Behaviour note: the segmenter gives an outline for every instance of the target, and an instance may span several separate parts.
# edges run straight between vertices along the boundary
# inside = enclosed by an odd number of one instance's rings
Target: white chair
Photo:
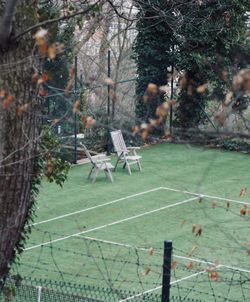
[[[130,166],[134,164],[137,164],[139,171],[142,171],[141,163],[140,162],[141,156],[137,155],[136,150],[141,149],[138,147],[126,147],[126,146],[121,130],[117,130],[115,131],[111,131],[110,133],[111,137],[114,147],[114,149],[118,157],[114,170],[116,170],[117,165],[121,162],[123,163],[123,168],[127,168],[129,175],[131,175],[131,170]]]
[[[94,183],[95,182],[98,175],[101,171],[104,171],[105,174],[108,179],[112,182],[113,182],[113,179],[111,171],[114,167],[110,162],[110,158],[103,154],[98,155],[93,158],[90,153],[86,146],[84,144],[80,143],[80,144],[83,148],[86,155],[92,165],[91,169],[88,176],[88,179],[90,179],[92,175],[92,183]]]

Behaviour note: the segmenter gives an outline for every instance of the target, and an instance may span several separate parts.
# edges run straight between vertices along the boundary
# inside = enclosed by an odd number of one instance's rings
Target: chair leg
[[[130,166],[127,162],[126,165],[130,176],[132,174],[131,171],[131,170]]]
[[[96,167],[95,172],[93,176],[92,183],[94,183],[95,182],[100,170],[97,168]]]
[[[142,171],[142,168],[139,160],[137,160],[137,164],[139,168],[139,171]]]
[[[117,166],[120,160],[119,158],[118,158],[115,165],[114,170],[115,172],[117,167]]]
[[[113,181],[113,179],[111,171],[110,171],[108,168],[105,172],[108,177],[109,178],[112,183]]]
[[[88,178],[89,180],[94,169],[94,167],[92,167],[88,175]]]

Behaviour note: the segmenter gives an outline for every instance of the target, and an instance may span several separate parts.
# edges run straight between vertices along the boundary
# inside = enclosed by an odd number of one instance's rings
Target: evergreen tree
[[[183,73],[180,84],[179,104],[175,124],[183,129],[194,127],[205,121],[206,117],[204,113],[208,100],[223,100],[231,84],[232,74],[245,64],[243,58],[246,53],[246,13],[250,8],[250,2],[246,0],[235,0],[181,1],[175,0],[165,1],[146,1],[139,9],[137,26],[138,34],[135,44],[135,57],[138,69],[136,112],[136,117],[145,120],[154,116],[155,110],[162,98],[157,93],[156,100],[148,102],[142,99],[149,83],[154,83],[159,86],[167,84],[167,67],[173,66],[177,70]]]
[[[212,100],[222,101],[231,85],[232,76],[244,62],[237,53],[236,49],[242,49],[246,39],[246,12],[250,7],[250,2],[245,0],[229,0],[217,1],[202,1],[198,2],[188,1],[183,5],[179,7],[179,13],[183,21],[178,28],[179,34],[182,40],[178,45],[179,49],[179,59],[176,65],[177,69],[185,71],[184,80],[181,84],[181,92],[179,96],[179,105],[177,113],[176,125],[183,129],[196,127],[201,123],[205,121],[204,109],[206,108],[207,101]],[[205,85],[209,83],[209,90]]]
[[[146,98],[145,93],[150,82],[158,86],[166,85],[167,81],[167,68],[171,66],[173,54],[172,53],[173,47],[176,43],[171,28],[166,22],[166,17],[170,12],[170,3],[164,0],[154,0],[152,1],[144,1],[139,7],[137,27],[138,33],[134,46],[135,55],[134,56],[137,66],[138,77],[136,87],[136,117],[138,121],[148,121],[149,118],[154,118],[157,106],[163,101],[163,96],[157,91],[149,91],[150,96]]]

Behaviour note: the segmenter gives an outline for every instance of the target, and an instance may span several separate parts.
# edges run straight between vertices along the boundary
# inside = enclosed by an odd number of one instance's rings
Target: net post
[[[170,300],[170,287],[171,267],[172,249],[172,241],[164,241],[164,249],[163,268],[162,289],[162,297],[161,302],[169,302]]]

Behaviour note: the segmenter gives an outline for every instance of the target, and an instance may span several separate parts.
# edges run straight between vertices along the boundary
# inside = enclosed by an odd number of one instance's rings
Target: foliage
[[[31,190],[29,206],[26,215],[25,222],[22,227],[21,238],[19,242],[16,246],[15,251],[17,254],[21,254],[25,247],[25,244],[31,231],[31,225],[34,220],[36,208],[36,201],[41,183],[41,181],[44,174],[46,178],[49,182],[54,182],[61,187],[67,178],[67,174],[70,167],[69,163],[58,157],[58,152],[60,147],[60,143],[58,139],[54,136],[50,128],[44,125],[41,135],[41,141],[40,145],[41,151],[41,156],[37,157],[34,168],[34,175],[32,181],[32,190]],[[53,158],[51,154],[55,155]]]
[[[139,8],[137,27],[138,33],[134,48],[138,71],[137,90],[136,117],[145,120],[155,117],[155,111],[162,99],[161,95],[157,92],[152,98],[145,98],[145,92],[149,83],[155,83],[158,87],[167,83],[168,70],[172,65],[181,75],[179,82],[180,92],[178,99],[178,107],[176,114],[175,125],[183,129],[196,127],[207,119],[203,112],[209,100],[223,101],[232,85],[233,76],[239,69],[247,66],[249,54],[249,43],[246,39],[246,13],[250,8],[250,2],[245,0],[201,1],[159,1],[145,1]],[[242,98],[242,103],[246,102]]]
[[[60,153],[61,147],[59,139],[53,134],[52,130],[48,126],[44,126],[42,132],[41,136],[42,138],[41,142],[41,146],[43,157],[42,155],[43,168],[44,174],[49,182],[54,182],[62,187],[63,183],[67,178],[67,174],[70,167],[69,163],[58,156]]]
[[[74,31],[77,24],[77,20],[71,19],[66,22],[63,21],[56,23],[50,26],[49,37],[49,42],[56,47],[56,45],[61,45],[62,51],[55,56],[43,61],[43,71],[48,75],[48,79],[46,87],[49,96],[46,99],[44,110],[48,114],[48,118],[51,119],[59,118],[65,114],[69,107],[66,101],[62,101],[62,93],[67,85],[69,78],[69,70],[74,58],[72,43],[74,39]],[[39,7],[38,13],[41,21],[59,17],[61,9],[51,1],[48,1]],[[78,17],[82,19],[82,16]]]
[[[222,102],[225,98],[227,91],[231,88],[232,76],[239,67],[244,67],[246,63],[243,59],[246,52],[246,12],[250,7],[249,2],[244,0],[226,0],[222,1],[201,2],[201,4],[185,5],[179,10],[183,20],[178,29],[181,39],[178,44],[179,52],[176,68],[180,70],[185,70],[185,80],[181,84],[181,93],[179,96],[179,105],[177,113],[176,125],[183,128],[190,127],[197,127],[199,123],[204,122],[205,118],[201,109],[197,104],[198,103],[205,109],[207,100],[212,99]],[[204,84],[204,90],[198,90]],[[241,47],[241,53],[236,51]]]
[[[156,109],[163,101],[163,94],[157,93],[149,99],[142,98],[144,95],[149,83],[152,83],[161,86],[167,84],[167,69],[172,63],[172,48],[175,43],[175,38],[171,33],[171,29],[162,17],[158,16],[156,12],[158,9],[161,14],[167,15],[168,11],[172,4],[169,3],[163,0],[156,0],[152,1],[146,1],[139,6],[138,21],[136,26],[138,33],[134,46],[134,56],[137,66],[138,80],[137,78],[136,93],[137,97],[136,104],[136,116],[138,120],[148,121],[149,118],[154,118],[155,116]]]
[[[15,297],[16,293],[16,289],[14,285],[10,284],[11,285],[5,285],[3,289],[3,293],[5,301],[3,302],[11,302],[14,297]]]
[[[250,141],[248,140],[236,139],[233,139],[229,140],[225,140],[222,144],[222,148],[227,149],[225,150],[236,151],[246,153],[250,153]]]

